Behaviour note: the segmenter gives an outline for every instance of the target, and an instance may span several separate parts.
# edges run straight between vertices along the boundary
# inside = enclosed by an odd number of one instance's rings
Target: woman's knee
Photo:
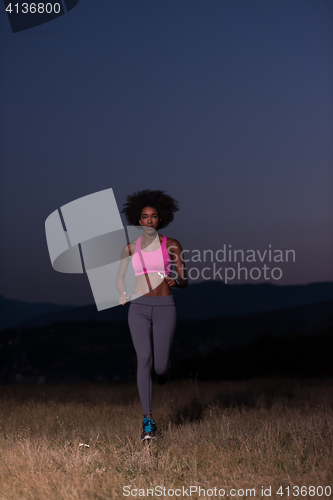
[[[138,368],[142,369],[147,368],[149,369],[151,365],[151,355],[144,353],[140,354],[142,355],[137,355],[137,362]]]
[[[165,373],[167,371],[168,365],[168,360],[164,361],[166,362],[160,362],[162,361],[155,362],[154,367],[155,372],[157,375],[161,375]]]

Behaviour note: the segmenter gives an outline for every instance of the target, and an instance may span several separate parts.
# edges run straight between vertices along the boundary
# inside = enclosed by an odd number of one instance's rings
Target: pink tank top
[[[132,259],[132,265],[136,276],[146,273],[159,272],[165,274],[171,273],[172,261],[167,250],[166,245],[167,237],[163,235],[162,245],[156,250],[151,252],[141,251],[141,236],[137,238],[135,250]],[[141,252],[144,264],[144,268],[142,262],[140,257],[139,252]]]

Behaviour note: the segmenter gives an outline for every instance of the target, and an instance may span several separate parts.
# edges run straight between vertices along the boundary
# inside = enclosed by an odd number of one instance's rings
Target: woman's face
[[[157,211],[154,207],[150,207],[148,206],[144,208],[143,208],[141,212],[141,217],[139,221],[141,224],[144,230],[150,235],[152,235],[157,229],[162,219],[161,218],[160,219]]]

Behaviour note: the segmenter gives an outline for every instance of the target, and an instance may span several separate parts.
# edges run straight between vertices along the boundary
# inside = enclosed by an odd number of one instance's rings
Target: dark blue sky
[[[164,189],[179,201],[180,209],[173,223],[161,233],[179,239],[184,249],[218,249],[225,244],[240,249],[295,249],[297,262],[281,265],[284,277],[275,284],[295,284],[333,280],[333,205],[332,142],[333,64],[332,60],[333,6],[331,1],[275,0],[199,0],[80,0],[78,6],[60,18],[36,28],[13,34],[3,8],[0,18],[1,44],[1,273],[0,294],[15,299],[80,304],[94,301],[86,276],[59,274],[52,269],[46,243],[44,225],[47,216],[62,205],[88,194],[112,187],[120,210],[128,193],[146,188]]]

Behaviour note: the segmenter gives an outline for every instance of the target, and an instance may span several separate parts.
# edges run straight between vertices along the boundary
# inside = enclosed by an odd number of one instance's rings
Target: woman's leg
[[[152,315],[153,329],[154,357],[154,363],[155,373],[158,375],[165,373],[168,367],[172,341],[176,326],[176,305],[163,305],[161,306],[154,306]]]
[[[133,342],[137,357],[137,383],[142,409],[144,415],[151,415],[152,411],[152,385],[151,374],[152,358],[151,335],[151,312],[152,306],[131,303],[129,309],[128,318],[128,322]]]

